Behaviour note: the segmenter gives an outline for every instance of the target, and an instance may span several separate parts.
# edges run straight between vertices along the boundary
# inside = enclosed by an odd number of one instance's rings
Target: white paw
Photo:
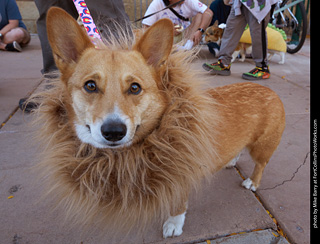
[[[256,187],[254,186],[252,180],[249,178],[248,178],[242,182],[242,186],[249,190],[251,190],[255,192],[256,191]]]
[[[165,222],[163,226],[163,236],[164,238],[176,236],[180,236],[183,232],[182,228],[183,228],[185,217],[186,212],[183,213],[183,214],[175,216],[174,217],[170,216]]]

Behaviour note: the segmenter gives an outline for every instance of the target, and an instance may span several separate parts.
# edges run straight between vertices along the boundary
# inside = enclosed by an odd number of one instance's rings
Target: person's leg
[[[242,14],[235,17],[235,12],[233,8],[232,8],[226,24],[227,27],[225,29],[222,37],[219,55],[218,62],[210,64],[206,63],[202,65],[203,68],[213,74],[226,75],[231,75],[230,68],[233,53],[237,46],[245,28],[246,24],[247,24],[245,16]]]
[[[269,13],[264,19],[263,19],[261,23],[258,23],[256,19],[250,12],[247,8],[244,8],[243,10],[245,14],[247,22],[248,22],[252,41],[252,57],[258,67],[266,66],[267,64],[267,37],[266,28],[268,24],[270,17]]]
[[[7,34],[3,37],[2,42],[6,44],[11,43],[15,41],[19,43],[26,42],[28,41],[29,37],[26,33],[23,28],[19,27],[15,28],[6,33]]]
[[[20,43],[21,46],[24,47],[28,45],[31,39],[31,37],[29,31],[23,28],[19,28],[24,32],[24,37]]]
[[[43,68],[41,72],[44,74],[57,70],[52,53],[52,52],[47,36],[46,21],[47,11],[48,11],[50,7],[55,6],[63,8],[65,10],[70,14],[76,19],[78,15],[77,11],[73,3],[73,1],[69,0],[47,0],[45,1],[41,0],[35,0],[35,3],[37,7],[39,13],[39,17],[37,21],[37,30],[41,45],[43,61]]]
[[[43,61],[43,69],[41,70],[42,74],[48,73],[48,72],[57,70],[52,53],[52,51],[47,37],[46,22],[46,15],[49,8],[57,4],[57,0],[46,0],[48,1],[35,0],[35,3],[37,7],[39,13],[39,17],[37,21],[37,30],[40,41],[42,53]]]
[[[249,25],[250,33],[252,41],[252,57],[255,62],[256,67],[250,71],[243,74],[242,78],[249,80],[269,79],[270,73],[268,66],[267,53],[267,35],[266,28],[270,17],[269,13],[259,24],[257,21],[253,15],[252,15],[248,9],[244,9],[245,14],[247,21]]]
[[[22,49],[21,46],[26,46],[30,41],[30,35],[28,31],[23,28],[19,27],[15,28],[6,33],[0,43],[0,50],[17,51],[19,52],[23,50]]]
[[[245,28],[246,24],[247,24],[245,16],[243,14],[236,16],[235,15],[234,9],[232,8],[226,24],[227,26],[224,31],[221,43],[219,58],[224,65],[228,65],[231,63],[232,55],[237,46]]]
[[[57,68],[53,56],[51,47],[50,46],[47,35],[46,20],[47,12],[50,7],[54,6],[59,7],[67,11],[70,15],[76,19],[78,18],[78,14],[73,2],[74,1],[68,0],[35,0],[36,5],[39,13],[39,17],[37,21],[37,30],[40,41],[42,51],[43,63],[43,67],[41,71],[44,77],[45,82],[47,82],[46,88],[49,89],[50,87],[50,79],[58,77]],[[30,112],[38,107],[38,104],[34,102],[28,102],[27,98],[23,98],[19,100],[19,105],[20,109],[26,112]]]

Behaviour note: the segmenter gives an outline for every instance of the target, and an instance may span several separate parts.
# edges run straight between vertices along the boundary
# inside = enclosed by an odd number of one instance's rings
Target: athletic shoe
[[[27,103],[28,98],[23,98],[19,100],[19,108],[26,113],[30,113],[34,110],[38,108],[39,104],[35,102],[32,101],[28,102]]]
[[[212,74],[216,74],[225,76],[229,76],[231,73],[230,69],[231,65],[229,64],[228,66],[224,66],[220,60],[218,60],[218,62],[210,64],[206,63],[205,62],[202,66],[205,70],[210,72]]]
[[[246,73],[243,73],[242,78],[248,80],[255,80],[266,79],[270,78],[270,72],[268,66],[264,66],[266,67],[256,67],[250,71]]]
[[[15,41],[12,43],[10,43],[5,46],[5,48],[8,52],[9,51],[21,52],[22,50],[21,46]]]

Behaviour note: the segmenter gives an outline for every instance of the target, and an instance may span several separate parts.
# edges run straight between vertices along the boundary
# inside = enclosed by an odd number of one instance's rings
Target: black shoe
[[[39,104],[35,102],[32,101],[28,102],[27,103],[28,98],[23,98],[19,100],[19,108],[26,113],[30,113],[37,108],[38,108]]]
[[[39,103],[35,102],[34,100],[28,102],[28,96],[27,98],[23,98],[19,100],[19,108],[23,111],[27,113],[29,113],[38,108],[39,107]],[[55,85],[53,84],[51,80],[53,79],[57,79],[59,76],[59,74],[55,73],[46,73],[48,74],[44,74],[45,90],[48,90],[54,88]]]
[[[15,41],[12,43],[10,43],[5,46],[5,48],[8,52],[9,51],[21,52],[22,50],[21,46]]]

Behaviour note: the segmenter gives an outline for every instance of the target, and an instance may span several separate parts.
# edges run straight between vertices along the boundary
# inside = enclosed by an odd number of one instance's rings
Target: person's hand
[[[194,33],[193,39],[194,45],[194,46],[199,44],[202,38],[202,32],[198,30]]]

